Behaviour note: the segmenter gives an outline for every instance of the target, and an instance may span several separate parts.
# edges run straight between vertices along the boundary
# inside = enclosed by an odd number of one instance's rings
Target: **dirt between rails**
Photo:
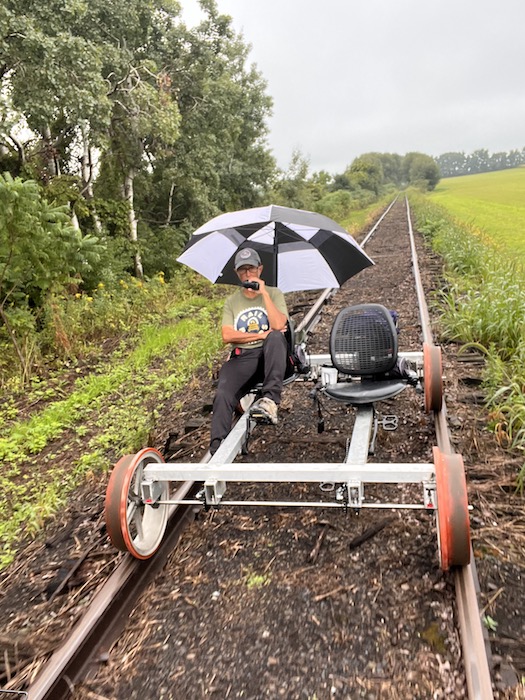
[[[452,577],[439,569],[433,516],[421,511],[364,510],[358,515],[334,509],[243,507],[201,513],[131,616],[124,634],[93,676],[74,691],[76,700],[92,698],[123,699],[276,698],[323,700],[331,698],[412,699],[467,697],[456,618]],[[486,426],[488,418],[482,404],[480,359],[461,360],[454,345],[443,346],[447,410],[454,448],[463,455],[467,469],[473,542],[484,614],[490,617],[496,699],[525,698],[517,682],[525,673],[525,615],[523,601],[525,522],[523,500],[514,493],[514,480],[520,461],[499,448]],[[6,573],[0,603],[4,629],[0,668],[12,680],[11,687],[21,688],[79,616],[97,585],[118,561],[105,537],[101,513],[107,479],[93,478],[41,540],[30,543]],[[348,282],[332,299],[309,341],[310,352],[328,352],[329,329],[338,310],[352,303],[379,302],[400,313],[400,350],[422,348],[409,251],[404,203],[399,202],[386,217],[366,249],[377,264]],[[318,432],[317,414],[310,393],[313,385],[298,380],[284,389],[279,426],[255,427],[245,462],[342,462],[355,415],[350,408],[323,398],[324,432]],[[208,372],[200,371],[185,394],[173,397],[165,406],[151,445],[162,449],[170,432],[173,461],[199,461],[207,448],[209,413],[214,389]],[[429,462],[436,441],[431,418],[424,412],[422,395],[409,388],[394,400],[377,406],[381,416],[396,414],[400,423],[395,433],[379,429],[374,462]],[[227,498],[319,499],[323,496],[316,485],[230,485]],[[418,241],[418,253],[427,293],[442,287],[441,262]],[[366,497],[408,502],[421,498],[414,486],[365,490]],[[295,294],[287,298],[297,323],[310,296]]]

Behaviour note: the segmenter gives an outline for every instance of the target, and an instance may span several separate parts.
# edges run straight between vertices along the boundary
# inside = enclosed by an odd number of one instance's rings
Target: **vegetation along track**
[[[463,614],[480,620],[473,598],[455,608],[454,589],[471,597],[473,569],[444,575],[437,563],[435,529],[428,513],[404,511],[385,517],[376,511],[363,512],[357,517],[332,511],[251,508],[203,513],[195,524],[184,532],[180,546],[169,555],[168,563],[146,591],[107,664],[75,691],[75,697],[149,698],[172,697],[276,697],[299,698],[351,697],[390,698],[467,697],[490,697],[483,683],[482,651],[466,657],[466,678],[458,644],[457,621]],[[336,311],[349,304],[375,301],[400,313],[400,349],[419,350],[423,339],[413,282],[405,204],[397,201],[366,246],[376,265],[337,290],[309,338],[309,352],[327,352],[329,331]],[[297,461],[342,462],[354,413],[340,404],[324,403],[325,431],[319,434],[308,385],[298,381],[285,389],[279,426],[255,429],[246,461],[275,462]],[[379,433],[375,461],[432,461],[431,450],[443,430],[422,408],[422,396],[407,390],[382,411],[400,416],[399,430],[394,433]],[[186,449],[186,460],[203,458],[207,436],[201,413],[211,400],[212,390],[205,375],[179,418],[195,429],[175,445],[177,460]],[[44,688],[53,672],[44,671],[30,688],[30,697],[53,697]],[[178,419],[166,413],[155,443],[160,447]],[[297,318],[311,300],[308,295],[290,295],[289,303]],[[288,498],[292,489],[285,484],[267,487],[273,498]],[[124,560],[111,581],[129,571],[130,562]],[[253,495],[256,487],[244,487],[237,497]],[[94,548],[101,542],[96,528],[91,527]],[[54,657],[56,662],[70,645],[69,641]],[[141,563],[136,567],[141,572],[149,565]]]

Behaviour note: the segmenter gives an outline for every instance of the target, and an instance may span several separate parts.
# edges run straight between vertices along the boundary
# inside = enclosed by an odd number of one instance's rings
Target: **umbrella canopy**
[[[277,287],[284,292],[340,287],[349,278],[374,263],[344,228],[329,218],[318,213],[273,205],[220,214],[197,229],[190,238],[178,261],[192,268],[214,283],[240,284],[234,269],[234,258],[238,250],[248,247],[258,250],[264,269],[262,277],[268,285]]]

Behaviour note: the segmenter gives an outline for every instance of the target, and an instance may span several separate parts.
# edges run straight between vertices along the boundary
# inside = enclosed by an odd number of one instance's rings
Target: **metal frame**
[[[306,378],[314,379],[319,375],[321,367],[333,366],[332,359],[330,354],[306,354],[306,360],[310,367],[310,371]],[[423,375],[423,351],[399,351],[397,355],[400,358],[404,358],[410,362],[418,373],[420,377]]]
[[[151,463],[144,467],[141,488],[144,502],[152,506],[172,504],[199,504],[209,508],[221,505],[255,505],[341,507],[358,510],[362,508],[400,508],[434,510],[436,506],[435,466],[431,463],[367,463],[371,438],[377,421],[373,404],[358,407],[351,439],[345,462],[337,464],[319,463],[233,463],[242,449],[254,423],[247,412],[243,415],[208,463]],[[263,500],[231,501],[223,499],[228,482],[293,483],[308,483],[333,484],[334,501],[269,501]],[[417,483],[422,485],[423,496],[421,503],[405,504],[365,502],[364,486],[371,483],[382,484]],[[170,482],[192,481],[203,482],[203,488],[196,499],[158,500],[159,482]]]
[[[379,425],[373,404],[356,407],[356,417],[345,462],[339,464],[317,463],[234,463],[237,456],[245,449],[255,423],[247,409],[207,463],[151,463],[144,467],[140,493],[145,503],[153,507],[161,505],[203,505],[207,507],[246,505],[352,508],[357,511],[362,508],[398,508],[436,510],[436,488],[434,463],[368,463],[370,448]],[[273,483],[318,483],[325,486],[324,491],[334,492],[332,500],[310,501],[226,500],[224,496],[229,482]],[[413,504],[366,502],[364,492],[365,484],[381,484],[418,483],[422,485],[422,502]],[[176,498],[161,501],[159,495],[162,482],[177,482],[190,481],[203,482],[203,488],[194,499]],[[306,354],[306,361],[311,370],[302,379],[318,381],[322,367],[333,367],[330,354]],[[398,357],[408,359],[421,377],[423,370],[423,352],[399,352]]]

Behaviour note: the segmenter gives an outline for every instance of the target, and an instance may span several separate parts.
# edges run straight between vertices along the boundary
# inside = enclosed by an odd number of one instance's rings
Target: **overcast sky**
[[[252,47],[250,56],[268,83],[267,92],[274,101],[268,142],[281,169],[288,167],[293,149],[298,149],[309,160],[311,172],[323,169],[333,174],[343,172],[356,156],[369,151],[404,154],[415,150],[434,156],[450,151],[470,152],[483,147],[492,152],[525,148],[525,0],[217,0],[219,11],[232,17],[234,27]],[[197,0],[181,0],[186,23],[194,24],[199,17]]]

